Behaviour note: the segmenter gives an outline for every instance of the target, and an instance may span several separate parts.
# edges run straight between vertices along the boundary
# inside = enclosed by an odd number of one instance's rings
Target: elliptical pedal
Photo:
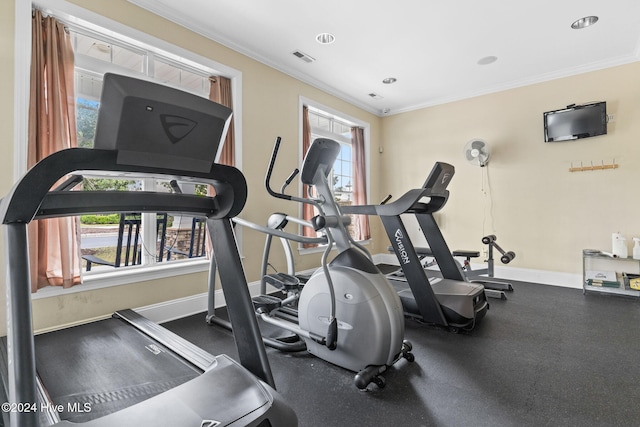
[[[284,273],[276,273],[270,274],[264,276],[265,282],[275,288],[285,292],[296,292],[300,290],[302,286],[298,277],[294,276]]]
[[[274,296],[268,295],[259,295],[252,298],[252,300],[254,307],[257,312],[270,312],[280,307],[281,307],[282,301],[280,298]]]

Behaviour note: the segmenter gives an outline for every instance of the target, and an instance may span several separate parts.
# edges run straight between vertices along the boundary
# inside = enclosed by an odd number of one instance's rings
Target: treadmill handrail
[[[358,214],[384,216],[397,216],[406,213],[418,213],[435,212],[441,209],[447,202],[449,195],[449,191],[435,192],[429,188],[422,188],[418,189],[413,189],[408,191],[395,201],[377,205],[354,205],[341,207],[343,214]],[[430,199],[426,203],[420,201],[425,197]]]
[[[216,219],[227,217],[228,210],[220,209],[220,205],[215,197],[204,197],[195,195],[168,193],[161,193],[138,191],[113,191],[107,198],[104,191],[75,191],[71,192],[51,192],[47,193],[41,203],[34,219],[38,219],[85,214],[96,214],[108,212],[113,213],[126,213],[132,211],[132,206],[136,206],[136,212],[166,212],[176,214],[205,216]]]
[[[238,215],[246,203],[247,193],[247,186],[245,177],[239,170],[233,167],[214,163],[208,173],[122,164],[117,163],[117,151],[85,148],[72,148],[59,151],[45,158],[32,167],[12,188],[0,205],[0,218],[3,224],[16,223],[27,223],[35,219],[46,199],[69,198],[71,203],[77,199],[79,203],[92,196],[80,196],[81,192],[56,191],[51,188],[68,174],[89,171],[120,172],[124,174],[139,176],[171,177],[183,180],[188,180],[211,184],[216,189],[216,206],[210,205],[215,212],[210,212],[206,216],[231,217]],[[141,192],[135,192],[136,197],[125,196],[125,192],[119,192],[113,202],[115,211],[130,210],[134,207],[131,203],[135,202],[136,209],[140,210],[140,200],[134,201]],[[189,213],[181,209],[178,202],[189,200],[184,195],[169,194],[173,208],[165,210]],[[75,214],[84,213],[69,206],[68,210]],[[203,214],[201,206],[192,213]],[[73,213],[61,213],[57,216],[70,215]],[[86,212],[96,212],[93,208]]]
[[[219,275],[230,315],[238,324],[234,331],[238,358],[244,368],[273,388],[275,384],[253,309],[230,219],[239,214],[247,200],[247,186],[245,176],[236,167],[213,164],[208,172],[202,172],[156,167],[119,164],[117,150],[70,148],[53,153],[36,164],[18,181],[0,203],[0,216],[9,250],[5,251],[7,267],[7,335],[10,343],[8,356],[9,398],[12,402],[37,403],[37,386],[32,317],[29,256],[26,224],[40,217],[75,215],[109,207],[119,211],[145,211],[160,210],[207,216],[207,225],[214,250],[212,261],[217,260],[220,266]],[[144,192],[119,192],[115,191],[95,192],[69,191],[68,175],[85,171],[115,172],[126,176],[146,176],[174,178],[187,181],[211,184],[217,192],[215,196],[197,198],[191,195]],[[27,426],[37,425],[37,413],[11,413],[12,423]],[[227,250],[215,250],[216,246]]]
[[[435,212],[441,209],[446,203],[449,196],[449,192],[446,188],[450,182],[455,172],[455,168],[451,165],[443,162],[436,162],[423,185],[422,188],[410,190],[393,202],[387,203],[391,196],[390,194],[380,205],[367,205],[343,206],[342,211],[346,214],[358,214],[384,216],[398,216],[405,213],[411,213],[418,214]],[[421,202],[424,197],[429,198],[428,202]]]

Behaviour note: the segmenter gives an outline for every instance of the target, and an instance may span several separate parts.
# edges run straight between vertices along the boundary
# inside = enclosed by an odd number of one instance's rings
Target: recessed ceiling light
[[[330,44],[334,42],[335,41],[335,37],[333,34],[329,33],[321,33],[316,36],[317,43],[318,42],[321,44]]]
[[[488,65],[493,63],[497,61],[498,58],[495,56],[486,56],[477,61],[477,64],[480,65]]]
[[[396,82],[397,80],[397,79],[393,77],[389,77],[384,79],[381,81],[385,84],[392,84]]]
[[[571,28],[574,29],[581,29],[585,28],[594,24],[600,19],[596,16],[588,16],[577,20],[571,24]]]

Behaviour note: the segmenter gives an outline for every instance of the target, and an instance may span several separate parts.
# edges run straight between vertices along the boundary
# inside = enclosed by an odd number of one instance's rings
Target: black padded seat
[[[479,251],[456,250],[455,249],[452,253],[453,256],[456,256],[468,258],[473,258],[481,256]]]

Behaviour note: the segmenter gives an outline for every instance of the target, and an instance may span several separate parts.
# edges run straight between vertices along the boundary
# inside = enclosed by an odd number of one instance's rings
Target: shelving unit
[[[640,261],[631,257],[621,258],[616,258],[594,251],[585,249],[583,252],[583,294],[590,292],[595,292],[620,295],[640,298],[640,290],[631,289],[624,281],[622,277],[622,273],[633,274],[640,274]],[[619,283],[619,287],[597,286],[588,284],[587,271],[614,271],[616,274],[616,279]]]

